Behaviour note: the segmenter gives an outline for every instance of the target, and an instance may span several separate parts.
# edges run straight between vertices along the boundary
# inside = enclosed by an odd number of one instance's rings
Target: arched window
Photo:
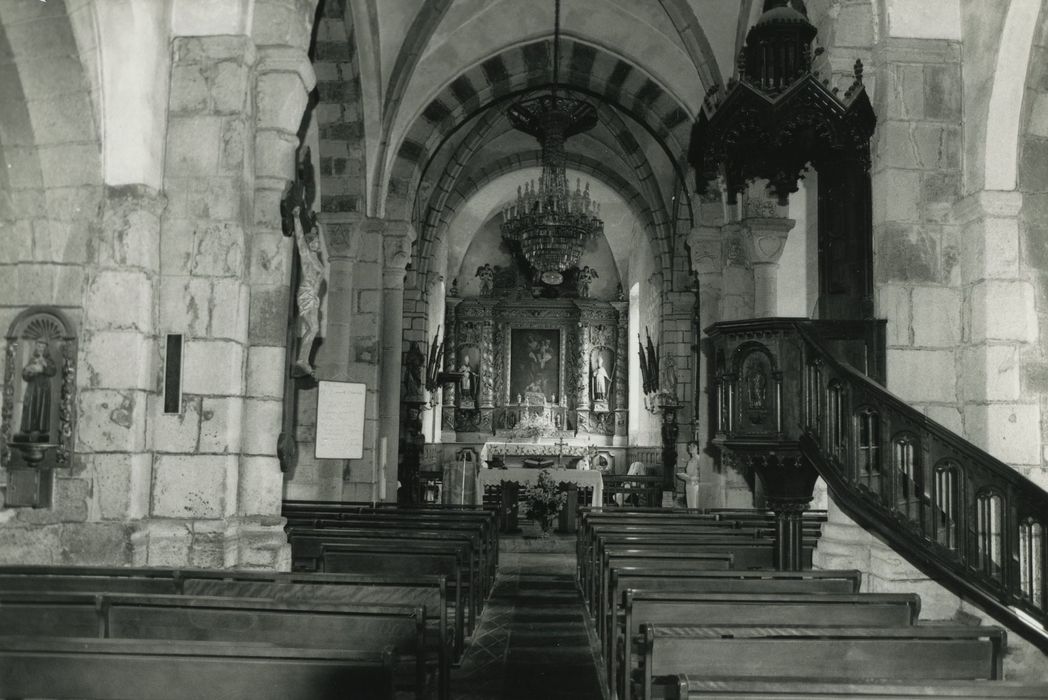
[[[1023,596],[1036,607],[1043,610],[1045,606],[1043,573],[1044,569],[1044,529],[1041,523],[1030,518],[1020,524],[1019,533],[1019,552],[1020,584]]]
[[[908,432],[895,436],[892,442],[892,469],[894,480],[894,509],[909,521],[917,525],[921,523],[920,506],[923,493],[919,455],[919,443],[916,437]]]
[[[856,412],[854,418],[855,422],[857,473],[859,483],[866,486],[870,491],[879,494],[881,485],[880,422],[879,414],[873,409],[869,407],[863,407]]]
[[[1003,500],[997,492],[989,490],[979,494],[976,499],[976,538],[978,561],[978,567],[984,574],[1001,581],[1003,565]]]
[[[949,461],[943,461],[934,470],[934,486],[932,504],[934,536],[936,541],[941,545],[953,551],[958,550],[958,524],[960,512],[960,470],[957,464]]]

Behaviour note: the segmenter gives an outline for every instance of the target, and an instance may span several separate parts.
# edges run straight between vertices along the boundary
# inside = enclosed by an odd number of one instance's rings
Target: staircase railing
[[[1012,468],[927,417],[850,366],[836,360],[810,328],[798,324],[804,358],[802,451],[832,489],[835,498],[857,522],[884,538],[900,554],[962,597],[973,601],[1044,649],[1048,649],[1048,576],[1045,527],[1048,516],[1048,494]]]
[[[799,406],[800,416],[783,415],[778,441],[796,442],[800,453],[826,481],[837,504],[860,525],[880,537],[913,565],[964,599],[971,601],[1042,649],[1048,652],[1048,494],[1019,472],[927,417],[831,352],[817,322],[789,319],[754,321],[756,328],[773,322],[783,338],[778,345],[784,357],[777,364],[786,372],[800,370],[800,377],[782,378],[782,388],[790,398],[780,403],[787,415]],[[719,404],[737,402],[742,378],[727,372],[714,380]],[[730,449],[732,435],[728,433],[719,439]]]

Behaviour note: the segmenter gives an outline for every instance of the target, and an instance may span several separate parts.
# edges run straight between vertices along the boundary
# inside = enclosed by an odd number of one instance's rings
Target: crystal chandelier
[[[553,83],[550,93],[518,102],[510,107],[507,115],[513,127],[538,139],[541,147],[542,172],[538,183],[531,181],[518,188],[516,200],[504,209],[501,230],[503,238],[518,245],[526,260],[547,284],[559,284],[563,279],[562,272],[577,265],[587,242],[593,237],[603,234],[603,223],[599,216],[599,205],[590,198],[588,181],[584,189],[578,179],[573,192],[566,178],[564,144],[567,138],[593,128],[597,123],[596,110],[592,105],[569,96],[558,95],[559,57],[560,0],[555,0]]]

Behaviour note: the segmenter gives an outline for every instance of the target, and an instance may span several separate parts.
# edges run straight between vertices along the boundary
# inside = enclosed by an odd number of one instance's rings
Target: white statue
[[[663,395],[677,401],[677,374],[676,361],[674,355],[667,355],[663,360],[661,367],[660,389]]]
[[[597,354],[595,361],[596,364],[592,370],[592,388],[594,401],[606,401],[610,385],[611,379],[609,374],[604,366],[603,355]]]

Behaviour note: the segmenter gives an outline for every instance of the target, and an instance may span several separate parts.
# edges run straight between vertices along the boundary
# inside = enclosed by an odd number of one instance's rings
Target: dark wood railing
[[[717,405],[723,407],[717,442],[730,450],[741,426],[731,424],[753,411],[743,377],[730,369],[744,366],[748,352],[763,352],[778,372],[774,388],[780,398],[766,400],[769,415],[781,415],[775,441],[778,446],[795,445],[799,455],[825,479],[837,504],[863,527],[878,535],[913,565],[961,597],[976,603],[999,621],[1048,652],[1048,546],[1045,529],[1048,519],[1048,494],[1020,473],[916,410],[829,349],[817,322],[789,319],[752,321],[750,344],[735,344],[735,362],[725,362],[714,379]],[[776,343],[763,343],[760,334],[774,323]],[[730,336],[714,332],[715,346],[730,344]],[[732,333],[737,339],[740,323],[732,323]]]

